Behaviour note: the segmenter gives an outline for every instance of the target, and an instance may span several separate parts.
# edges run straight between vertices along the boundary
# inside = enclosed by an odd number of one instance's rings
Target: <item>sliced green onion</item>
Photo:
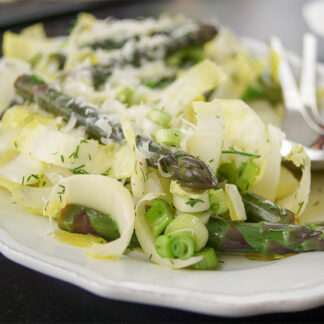
[[[176,210],[175,215],[176,218],[178,215],[185,214],[183,215],[189,214],[193,215],[200,219],[201,222],[205,225],[207,224],[212,214],[213,213],[209,210],[203,212],[191,213],[184,213],[178,210]]]
[[[196,241],[196,245],[195,252],[199,251],[201,249],[206,245],[208,238],[208,232],[206,226],[201,222],[199,218],[193,215],[189,214],[183,214],[178,216],[169,224],[165,230],[165,235],[173,235],[181,233],[190,233]]]
[[[146,213],[145,216],[147,221],[151,228],[153,235],[156,237],[161,234],[171,221],[172,221],[173,217],[173,213],[169,204],[165,200],[161,199],[157,199],[155,202]]]
[[[159,129],[155,134],[155,138],[158,143],[159,143],[176,146],[180,143],[182,139],[182,135],[180,131],[179,130],[167,129]]]
[[[172,117],[170,114],[161,110],[153,108],[149,114],[146,117],[154,123],[163,127],[168,128],[170,124]]]
[[[188,259],[193,255],[196,248],[196,241],[190,233],[177,233],[169,235],[161,235],[156,238],[155,243],[155,247],[158,254],[163,258],[178,258],[184,260]]]
[[[170,247],[173,255],[178,258],[184,260],[188,259],[192,256],[193,256],[196,246],[196,242],[192,235],[187,233],[183,233],[181,234],[171,235],[170,238]]]
[[[155,241],[155,248],[160,257],[165,258],[173,258],[174,256],[174,255],[171,248],[171,242],[170,237],[169,237],[165,235],[161,235],[157,237]]]
[[[203,249],[194,256],[203,256],[203,259],[197,263],[191,266],[192,269],[199,270],[205,270],[214,268],[218,266],[218,260],[215,252],[213,248],[205,248]]]
[[[238,172],[238,178],[236,184],[240,191],[245,192],[251,189],[251,188],[255,182],[257,176],[260,170],[259,166],[256,164],[250,159],[242,164],[239,169]]]
[[[219,189],[210,189],[209,192],[210,207],[214,215],[221,215],[227,212],[228,210],[228,206],[226,194],[222,188],[217,188]]]

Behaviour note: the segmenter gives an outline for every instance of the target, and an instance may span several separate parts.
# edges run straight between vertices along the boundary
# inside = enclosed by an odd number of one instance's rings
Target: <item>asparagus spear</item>
[[[92,138],[97,139],[103,143],[110,139],[118,142],[125,139],[120,124],[109,119],[107,115],[99,113],[95,106],[78,103],[72,98],[49,86],[42,80],[36,76],[22,75],[16,80],[15,85],[16,92],[24,99],[36,102],[40,108],[56,116],[61,116],[67,121],[73,115],[77,120],[77,125],[85,126],[87,134]],[[156,168],[159,161],[164,171],[170,172],[174,178],[179,181],[181,185],[193,189],[202,190],[207,189],[216,188],[218,184],[216,176],[207,164],[196,158],[181,151],[172,151],[161,147],[150,139],[139,136],[137,138],[137,145],[139,149],[151,155],[149,162],[151,166]],[[108,134],[107,129],[111,130]],[[143,145],[146,143],[150,145]]]
[[[207,245],[219,251],[228,252],[253,253],[270,254],[287,254],[311,251],[324,251],[324,238],[323,229],[319,226],[314,229],[310,227],[300,225],[282,224],[275,224],[266,222],[254,223],[226,222],[222,222],[210,220],[207,225],[209,233],[209,239]]]
[[[275,224],[266,222],[254,223],[228,222],[220,222],[212,219],[208,222],[207,227],[209,234],[209,239],[207,245],[213,248],[217,251],[228,252],[248,253],[275,254],[281,255],[311,251],[324,251],[324,238],[323,229],[319,226],[313,226],[314,228],[299,225]],[[120,236],[118,228],[109,217],[110,216],[89,208],[76,205],[67,205],[61,212],[58,222],[61,229],[75,233],[99,235],[109,241],[116,239]],[[140,246],[135,234],[133,236],[129,248],[134,248]]]
[[[138,135],[136,138],[136,144],[140,151],[144,151],[145,154],[154,153],[147,159],[149,166],[155,167],[159,164],[164,172],[169,173],[185,187],[196,190],[200,190],[216,188],[218,185],[217,179],[210,167],[199,159],[182,151],[177,150],[173,151],[164,148],[154,142],[150,138]]]
[[[90,208],[78,205],[73,205],[71,204],[62,209],[58,219],[58,225],[62,230],[74,233],[98,235],[102,237],[108,241],[112,241],[120,237],[118,226],[109,216],[109,215]],[[140,245],[137,238],[134,231],[130,243],[128,247],[130,249],[141,246]]]
[[[95,106],[79,104],[76,100],[49,86],[40,78],[34,75],[22,75],[16,80],[15,84],[16,92],[24,99],[37,102],[38,106],[42,109],[56,116],[61,116],[66,121],[68,121],[72,115],[76,117],[77,121],[77,125],[85,126],[87,132],[90,137],[104,141],[107,137],[115,141],[119,141],[124,138],[120,124],[109,120],[107,120],[107,123],[111,129],[111,133],[107,136],[107,132],[100,127],[96,125],[96,121],[107,119],[106,115],[99,113]]]
[[[197,25],[197,29],[188,32],[187,34],[176,37],[168,36],[168,41],[157,45],[150,50],[143,50],[142,45],[138,42],[133,46],[132,53],[125,56],[121,55],[117,58],[115,57],[111,59],[105,64],[92,65],[91,70],[94,87],[99,88],[111,74],[115,66],[123,66],[128,64],[136,66],[141,66],[143,62],[164,58],[178,51],[201,46],[215,37],[217,30],[214,26],[206,24]],[[125,44],[120,44],[121,48]]]
[[[83,234],[89,234],[98,235],[104,238],[109,241],[115,240],[120,237],[117,223],[112,220],[109,215],[98,211],[91,208],[85,207],[78,205],[71,204],[66,206],[61,212],[58,220],[58,224],[60,228],[66,231]]]
[[[136,34],[132,36],[129,38],[121,38],[117,40],[111,37],[101,39],[90,42],[82,46],[89,47],[95,50],[98,49],[108,50],[119,49],[123,47],[127,41],[131,39],[138,40],[142,37],[144,36],[148,37],[152,37],[158,35],[165,35],[171,37],[175,30],[176,32],[180,29],[187,26],[186,25],[190,23],[189,22],[178,24],[177,24],[173,26],[168,26],[168,28],[154,30],[147,34]],[[197,29],[201,27],[209,26],[211,25],[201,24],[197,24]]]
[[[131,38],[126,38],[118,40],[116,40],[112,38],[107,38],[94,41],[83,45],[85,47],[89,47],[93,49],[94,50],[100,49],[105,50],[110,50],[119,49],[123,47],[127,41],[131,39],[137,40],[142,36],[140,35],[135,35]],[[157,35],[169,35],[170,33],[171,32],[164,31],[160,30],[162,31],[157,31],[148,35],[146,35],[151,37]]]
[[[246,212],[248,222],[258,223],[259,222],[264,221],[272,223],[293,224],[295,221],[295,215],[290,211],[282,207],[251,192],[242,195],[242,198]]]

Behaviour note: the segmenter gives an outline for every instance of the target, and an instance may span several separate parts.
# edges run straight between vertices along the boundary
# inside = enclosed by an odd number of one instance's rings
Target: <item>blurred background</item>
[[[319,34],[324,35],[322,20],[324,13],[324,0],[194,0],[151,0],[133,1],[121,0],[117,1],[105,0],[100,1],[60,0],[37,1],[33,0],[0,0],[0,36],[7,28],[16,31],[34,22],[41,21],[45,23],[46,30],[50,36],[65,34],[71,22],[79,11],[90,11],[98,17],[103,18],[111,15],[121,18],[128,17],[132,18],[141,16],[158,15],[163,12],[171,13],[182,13],[192,16],[216,20],[232,29],[236,34],[247,36],[266,41],[272,35],[279,35],[287,48],[300,54],[302,33],[311,29]],[[324,46],[320,41],[319,61],[324,61]]]

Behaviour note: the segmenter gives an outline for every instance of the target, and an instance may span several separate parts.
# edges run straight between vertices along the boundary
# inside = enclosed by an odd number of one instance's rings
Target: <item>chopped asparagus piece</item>
[[[40,108],[56,116],[62,116],[66,122],[73,115],[77,120],[77,125],[81,125],[85,127],[87,133],[90,137],[98,140],[104,143],[108,140],[119,141],[123,140],[124,136],[120,124],[110,120],[108,115],[100,113],[96,107],[91,105],[77,103],[74,99],[49,86],[42,80],[36,76],[22,75],[16,80],[15,84],[16,92],[24,99],[36,102]],[[173,178],[179,181],[184,187],[200,190],[216,188],[218,184],[217,179],[210,167],[201,160],[181,151],[173,151],[163,148],[155,143],[150,139],[141,136],[137,136],[137,145],[138,149],[150,154],[149,164],[156,169],[158,161],[164,170],[172,173]],[[106,129],[110,129],[112,131],[107,133]]]
[[[265,222],[254,223],[226,222],[222,222],[211,219],[207,225],[209,233],[209,238],[207,246],[213,247],[216,251],[248,253],[275,254],[287,254],[311,251],[324,251],[324,237],[323,230],[319,227],[312,228],[300,225],[284,224],[276,224]]]
[[[255,223],[263,221],[274,223],[291,224],[295,223],[295,215],[290,211],[278,205],[255,194],[251,192],[242,195],[242,197],[247,216],[247,221]]]
[[[109,241],[115,240],[120,237],[120,236],[117,224],[111,219],[109,215],[98,211],[91,208],[71,204],[66,206],[61,212],[58,221],[59,227],[64,230],[75,233],[84,234],[89,234],[98,235],[104,238]]]
[[[144,50],[141,47],[140,43],[134,45],[131,55],[123,56],[122,55],[117,58],[112,58],[105,64],[98,64],[91,67],[92,78],[94,87],[97,89],[101,86],[112,73],[112,70],[117,66],[132,65],[138,67],[144,63],[142,62],[153,61],[157,59],[165,58],[179,51],[201,46],[215,37],[217,33],[217,30],[214,26],[206,24],[197,25],[197,28],[184,35],[177,37],[170,36],[167,42],[156,46],[151,51]],[[125,44],[114,44],[121,47]]]

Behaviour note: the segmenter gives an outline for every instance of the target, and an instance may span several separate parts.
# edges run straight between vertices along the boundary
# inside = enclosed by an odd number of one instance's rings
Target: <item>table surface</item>
[[[36,19],[44,22],[47,31],[50,36],[65,34],[77,10],[87,10],[101,18],[111,15],[121,18],[156,15],[162,12],[187,14],[191,16],[204,17],[211,19],[217,18],[221,23],[227,25],[236,33],[266,41],[272,35],[279,35],[287,48],[300,54],[302,33],[309,30],[302,17],[301,9],[307,0],[243,0],[191,1],[187,0],[157,1],[120,1],[92,2],[64,1],[59,9],[57,5],[50,5],[45,2],[29,1],[7,5],[0,5],[0,43],[2,32],[9,27],[14,31],[18,31]],[[138,304],[115,301],[98,297],[70,284],[60,281],[13,263],[0,254],[0,322],[7,322],[159,322],[220,322],[224,323],[233,322],[300,322],[323,321],[324,315],[324,307],[297,313],[272,314],[240,319],[228,319]],[[319,60],[324,62],[324,42],[319,40]]]

